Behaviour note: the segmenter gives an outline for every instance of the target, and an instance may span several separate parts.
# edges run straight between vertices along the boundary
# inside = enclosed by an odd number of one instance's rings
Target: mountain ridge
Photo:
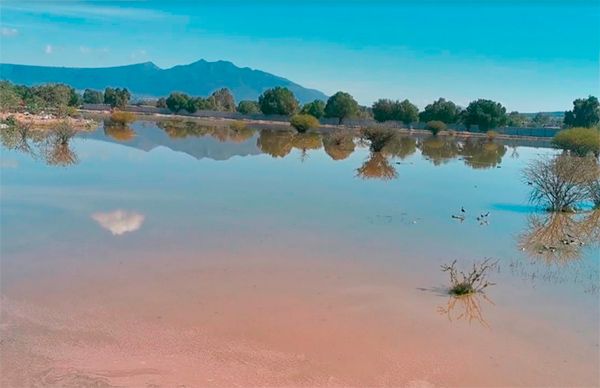
[[[315,89],[306,88],[286,78],[260,70],[247,67],[240,67],[229,61],[220,60],[211,62],[201,59],[192,63],[165,68],[161,68],[151,61],[119,66],[90,68],[91,67],[62,67],[0,63],[0,78],[18,84],[33,85],[51,82],[68,84],[80,91],[87,88],[101,90],[107,87],[127,87],[134,95],[148,97],[158,97],[165,96],[174,91],[184,92],[196,96],[207,96],[219,88],[226,87],[231,90],[237,101],[246,100],[256,100],[264,90],[277,86],[283,86],[292,90],[300,102],[304,103],[317,99],[325,100],[328,96]]]

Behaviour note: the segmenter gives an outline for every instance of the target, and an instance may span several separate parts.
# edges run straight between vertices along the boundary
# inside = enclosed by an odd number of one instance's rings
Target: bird
[[[461,206],[461,212],[464,213],[467,211],[464,209],[465,208]]]

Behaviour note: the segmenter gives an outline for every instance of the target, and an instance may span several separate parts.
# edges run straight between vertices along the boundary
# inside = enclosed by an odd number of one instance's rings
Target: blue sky
[[[600,1],[433,0],[411,1],[250,1],[79,1],[75,0],[47,1],[0,0],[1,35],[0,58],[1,62],[61,66],[99,67],[151,61],[164,68],[200,59],[233,61],[236,65],[261,69],[290,79],[304,86],[320,89],[329,95],[339,90],[351,92],[360,103],[369,105],[378,98],[409,99],[421,107],[441,96],[463,105],[476,98],[488,98],[500,101],[509,109],[527,112],[570,109],[573,99],[599,93]]]

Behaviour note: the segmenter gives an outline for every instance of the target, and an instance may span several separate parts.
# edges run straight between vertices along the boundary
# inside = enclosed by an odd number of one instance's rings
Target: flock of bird
[[[490,211],[486,213],[481,213],[476,219],[479,223],[481,225],[489,225],[488,218],[489,214],[490,216]],[[454,219],[458,219],[462,223],[466,218],[466,212],[465,208],[461,205],[460,214],[453,214],[451,217]]]

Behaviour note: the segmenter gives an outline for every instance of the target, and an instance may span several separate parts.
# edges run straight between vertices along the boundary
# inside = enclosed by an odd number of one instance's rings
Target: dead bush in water
[[[471,270],[467,272],[456,269],[456,259],[450,265],[446,264],[441,266],[443,272],[447,272],[450,277],[450,286],[449,290],[450,294],[458,296],[473,294],[482,291],[489,286],[493,285],[495,283],[490,283],[487,279],[487,272],[496,268],[498,262],[487,259],[482,262],[473,264]]]
[[[553,158],[542,158],[532,162],[524,170],[523,175],[528,184],[532,186],[530,197],[531,202],[546,206],[546,210],[556,212],[573,211],[579,203],[590,199],[590,183],[597,179],[600,171],[597,160],[593,157],[580,157],[563,154]]]

